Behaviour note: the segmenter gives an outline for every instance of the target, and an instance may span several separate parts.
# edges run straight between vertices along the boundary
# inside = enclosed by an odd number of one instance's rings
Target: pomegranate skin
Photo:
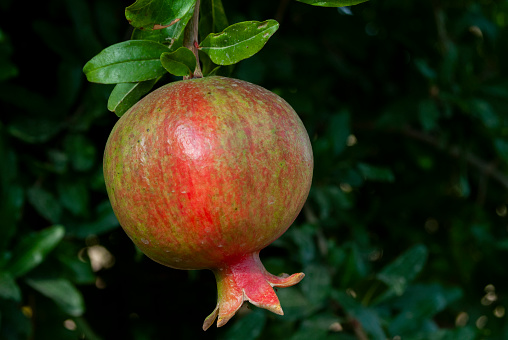
[[[177,269],[212,269],[218,281],[223,279],[221,272],[228,272],[231,278],[243,276],[228,268],[249,268],[269,278],[278,278],[266,272],[259,259],[259,252],[285,232],[297,217],[308,195],[312,179],[313,159],[309,137],[301,121],[290,105],[277,95],[261,87],[244,81],[222,77],[208,77],[174,82],[160,88],[146,96],[119,119],[109,136],[104,155],[104,173],[107,190],[114,211],[123,229],[141,251],[156,262]],[[298,282],[304,275],[300,273],[285,282],[286,275],[268,283],[272,286],[284,287]],[[211,321],[207,318],[207,329],[217,314],[223,325],[237,310],[219,313],[219,302]],[[275,295],[274,312],[278,313],[278,299]],[[239,265],[245,257],[250,264]],[[252,279],[249,285],[256,286],[256,280]],[[248,300],[255,303],[242,295],[241,302]],[[225,287],[225,294],[233,288]]]

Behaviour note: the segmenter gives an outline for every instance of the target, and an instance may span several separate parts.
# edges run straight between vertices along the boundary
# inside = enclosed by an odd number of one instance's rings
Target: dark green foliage
[[[235,66],[232,76],[259,84],[285,98],[301,116],[311,138],[315,156],[315,176],[309,200],[292,228],[260,255],[268,270],[274,273],[304,271],[307,275],[298,286],[277,290],[286,315],[278,316],[248,305],[222,329],[201,330],[202,321],[216,306],[216,289],[212,272],[170,270],[144,257],[121,230],[109,204],[103,182],[101,157],[107,137],[118,117],[106,109],[113,85],[89,84],[82,72],[84,64],[106,47],[126,41],[133,36],[123,12],[133,1],[54,0],[47,2],[3,1],[0,5],[0,249],[0,339],[232,339],[508,339],[508,272],[505,258],[508,254],[508,67],[508,4],[504,1],[371,1],[348,8],[325,8],[294,1],[217,1],[202,5],[216,10],[203,20],[203,38],[241,21],[276,19],[280,27],[259,53]],[[116,87],[109,106],[119,113],[154,87],[177,78],[155,72],[149,82]],[[173,32],[181,39],[182,27],[172,26],[157,33],[136,30],[134,36],[152,40],[155,47]],[[214,64],[203,56],[203,64],[211,70]],[[340,1],[321,1],[322,6]]]

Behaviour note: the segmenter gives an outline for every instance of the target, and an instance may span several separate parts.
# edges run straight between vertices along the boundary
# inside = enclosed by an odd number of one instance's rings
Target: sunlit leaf
[[[8,272],[15,278],[23,275],[41,263],[47,255],[61,240],[65,234],[65,230],[63,226],[57,225],[45,229],[35,233],[30,234],[24,237],[17,246],[13,250],[12,260],[8,263],[4,269]]]
[[[131,82],[138,82],[157,78],[161,76],[166,72],[160,62],[160,58],[161,54],[168,51],[168,47],[155,41],[143,40],[131,40],[110,46],[102,51],[88,62],[84,66],[83,70],[89,82],[94,82],[108,84]]]
[[[268,40],[275,32],[280,25],[274,20],[268,20],[263,22],[253,21],[242,22],[229,26],[220,33],[215,34],[211,33],[200,43],[199,48],[202,52],[206,53],[215,64],[220,65],[229,65],[234,64],[242,60],[250,57],[262,49]]]

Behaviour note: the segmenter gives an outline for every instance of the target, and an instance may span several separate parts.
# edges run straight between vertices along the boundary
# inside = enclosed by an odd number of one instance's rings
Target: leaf
[[[446,308],[451,303],[462,297],[462,291],[457,288],[445,288],[438,284],[421,285],[421,284],[410,287],[405,294],[396,301],[394,307],[402,310],[390,323],[389,328],[391,335],[401,335],[401,336],[414,334],[416,330],[420,328],[421,324]]]
[[[343,111],[339,113],[332,116],[330,120],[329,130],[328,136],[330,136],[332,142],[334,154],[339,155],[346,147],[347,138],[350,134],[350,117],[349,112]]]
[[[338,7],[351,6],[362,3],[367,1],[369,0],[327,0],[323,1],[317,0],[297,0],[297,1],[311,5],[315,6],[328,7]]]
[[[277,294],[284,312],[284,320],[293,321],[308,317],[310,315],[314,312],[316,308],[312,305],[309,302],[303,294],[295,287],[290,287],[278,290]]]
[[[121,83],[117,84],[111,93],[108,102],[108,110],[113,111],[119,118],[126,112],[135,104],[146,94],[152,89],[155,84],[160,78],[134,83]]]
[[[62,207],[58,201],[52,193],[38,186],[34,186],[28,190],[28,200],[36,210],[39,214],[49,221],[53,223],[59,223],[62,212]]]
[[[93,219],[94,221],[81,223],[70,227],[68,229],[69,234],[75,237],[81,238],[85,238],[90,235],[99,235],[114,229],[118,227],[119,223],[113,211],[109,200],[106,200],[98,205],[96,213]]]
[[[32,334],[32,321],[23,313],[19,303],[11,300],[0,300],[0,339],[7,340],[28,339]]]
[[[64,122],[60,121],[58,122],[51,119],[47,119],[47,117],[39,116],[29,114],[27,115],[23,114],[14,117],[8,127],[8,132],[15,137],[25,142],[34,144],[43,143],[54,137],[57,133],[61,131],[64,126]],[[25,97],[22,101],[31,101],[33,98]],[[46,107],[45,105],[40,107]]]
[[[131,40],[110,46],[102,51],[85,64],[83,71],[90,82],[110,84],[133,82],[138,82],[157,78],[165,74],[165,70],[160,63],[160,58],[161,54],[168,51],[168,47],[157,42],[146,40]]]
[[[0,272],[0,297],[7,299],[11,299],[19,303],[21,299],[21,291],[19,287],[12,276],[9,272]]]
[[[189,11],[186,15],[181,18],[181,20],[171,26],[160,29],[154,30],[142,30],[137,28],[133,30],[131,37],[132,40],[149,40],[161,43],[161,44],[168,45],[168,50],[175,50],[183,45],[184,31],[187,24],[193,15],[193,11]]]
[[[31,270],[42,262],[50,251],[53,250],[62,239],[65,233],[64,226],[56,225],[38,232],[27,235],[21,241],[14,249],[11,261],[6,264],[5,271],[8,272],[15,278],[23,275]]]
[[[177,76],[186,76],[191,75],[194,71],[196,67],[196,58],[193,52],[189,49],[185,47],[179,47],[176,51],[172,52],[166,52],[162,54],[160,58],[162,66],[170,73]]]
[[[210,0],[201,2],[200,9],[200,14],[199,31],[203,36],[211,33],[218,32],[222,31],[229,26],[228,22],[223,5],[221,0]]]
[[[394,294],[399,296],[403,294],[411,281],[412,281],[423,268],[428,256],[428,249],[423,245],[416,245],[404,253],[395,260],[382,269],[380,273],[377,274],[377,278],[387,284],[389,288],[389,292],[393,292]]]
[[[213,62],[218,65],[229,65],[234,64],[242,60],[250,57],[262,49],[268,40],[277,30],[279,26],[278,22],[272,19],[263,22],[251,21],[241,22],[228,27],[220,33],[211,33],[201,42],[199,49],[208,55]]]
[[[316,305],[323,303],[328,296],[330,292],[331,282],[331,278],[329,270],[323,265],[312,264],[304,267],[305,279],[301,283],[301,289],[306,298],[313,304]]]
[[[418,107],[418,115],[420,122],[422,126],[424,131],[429,131],[435,128],[440,117],[440,113],[435,101],[430,99],[426,99],[419,102]]]
[[[362,305],[362,304],[347,293],[343,291],[333,291],[332,296],[350,316],[358,321],[366,332],[372,336],[368,339],[379,340],[384,340],[387,338],[382,327],[380,318],[376,310]]]
[[[155,25],[165,26],[170,24],[176,20],[181,20],[189,13],[193,13],[196,0],[137,0],[135,3],[127,7],[125,11],[125,15],[130,24],[134,27],[140,29],[153,30]]]
[[[11,62],[10,58],[13,52],[13,49],[9,39],[5,33],[0,29],[0,82],[4,81],[10,78],[17,76],[19,72],[16,66]]]
[[[82,134],[69,134],[64,140],[65,151],[69,157],[71,163],[74,169],[78,171],[85,171],[90,170],[93,166],[95,161],[96,151],[94,144],[86,137]]]
[[[20,219],[25,197],[23,188],[18,182],[18,166],[17,155],[8,143],[3,125],[0,122],[0,155],[2,155],[2,161],[0,164],[0,203],[0,219],[2,222],[0,229],[0,253],[9,243],[16,231],[16,222]]]
[[[472,115],[480,120],[487,128],[494,129],[499,127],[500,122],[500,118],[498,114],[494,110],[491,104],[487,101],[480,99],[475,98],[468,101],[467,105],[467,109]]]
[[[62,181],[57,182],[57,187],[61,204],[71,212],[75,215],[82,216],[86,215],[87,211],[88,211],[89,195],[88,189],[83,181]]]
[[[384,182],[393,182],[395,179],[393,172],[388,168],[383,167],[379,167],[363,163],[359,163],[357,166],[361,174],[365,180],[377,181]]]
[[[253,340],[258,339],[266,323],[266,313],[260,309],[256,309],[238,320],[227,330],[222,339],[231,340],[235,340],[239,339],[246,340]]]
[[[73,316],[79,316],[83,314],[85,309],[84,301],[82,296],[78,289],[69,281],[66,279],[59,278],[49,279],[38,279],[32,278],[26,280],[26,283],[42,294],[51,299],[67,313]]]

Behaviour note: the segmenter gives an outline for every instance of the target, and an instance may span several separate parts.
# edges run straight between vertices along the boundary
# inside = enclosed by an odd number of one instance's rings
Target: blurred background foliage
[[[298,111],[311,137],[315,155],[315,176],[309,199],[292,229],[260,254],[268,270],[275,273],[303,271],[308,275],[298,286],[277,290],[286,315],[281,317],[248,305],[224,328],[201,331],[202,321],[216,305],[215,277],[208,271],[177,271],[160,266],[140,254],[119,226],[108,202],[101,171],[102,150],[117,117],[105,108],[112,86],[86,83],[81,67],[104,47],[129,39],[130,30],[122,11],[133,1],[93,0],[57,0],[30,2],[1,0],[0,11],[0,339],[252,339],[508,339],[508,273],[508,87],[508,0],[373,1],[342,9],[313,7],[291,0],[246,2],[223,0],[229,22],[275,18],[281,23],[279,30],[260,53],[236,66],[232,76],[259,84],[281,95]]]

